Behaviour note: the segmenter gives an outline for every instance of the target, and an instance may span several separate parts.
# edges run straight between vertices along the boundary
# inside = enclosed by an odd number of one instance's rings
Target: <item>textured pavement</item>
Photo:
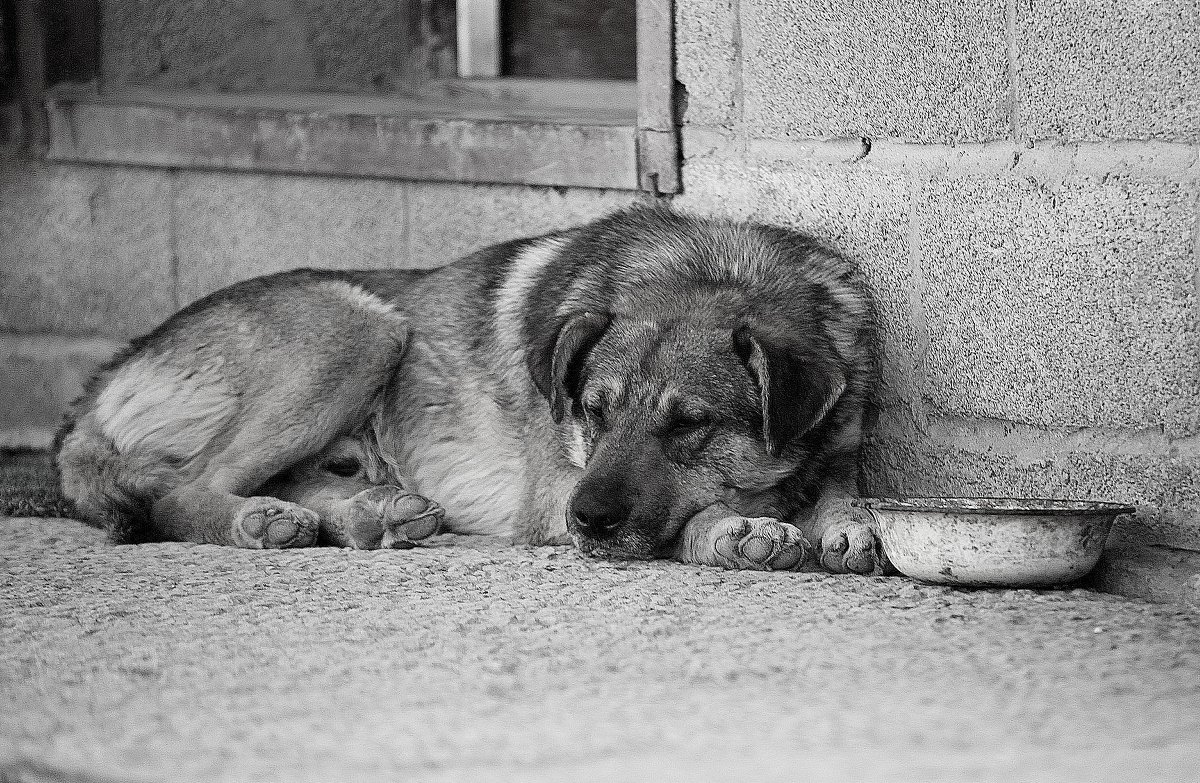
[[[905,579],[727,572],[672,563],[616,563],[585,559],[570,549],[507,547],[497,542],[445,537],[413,551],[357,552],[338,549],[251,551],[182,544],[111,547],[97,531],[67,520],[0,518],[0,782],[16,781],[732,780],[925,781],[1192,781],[1200,779],[1200,614],[1086,591],[968,591],[918,585]]]

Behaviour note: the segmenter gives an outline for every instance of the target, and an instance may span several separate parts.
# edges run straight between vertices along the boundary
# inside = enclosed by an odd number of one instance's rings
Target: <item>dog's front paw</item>
[[[314,512],[296,504],[269,497],[250,497],[242,504],[235,516],[232,529],[235,545],[246,548],[288,548],[309,546],[315,543],[319,527],[319,516]]]
[[[825,529],[820,539],[820,562],[823,567],[835,573],[853,573],[867,575],[881,575],[891,568],[876,531],[871,524],[855,519],[835,523]]]
[[[711,559],[709,564],[734,569],[773,570],[788,570],[802,566],[808,555],[808,547],[799,529],[792,525],[769,517],[727,517],[718,521],[710,533]]]
[[[412,548],[415,542],[435,534],[440,530],[444,517],[444,510],[433,501],[395,486],[377,486],[361,491],[348,500],[333,520],[342,534],[340,543],[359,549],[397,548]]]

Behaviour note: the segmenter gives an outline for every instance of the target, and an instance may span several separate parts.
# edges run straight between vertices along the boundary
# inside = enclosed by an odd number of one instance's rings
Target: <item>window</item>
[[[161,53],[164,79],[148,78],[139,84],[100,79],[99,0],[15,0],[22,90],[33,136],[51,160],[269,172],[332,174],[408,179],[638,189],[667,194],[679,190],[678,147],[672,107],[672,15],[669,0],[457,0],[454,48],[443,44],[452,0],[381,0],[376,7],[395,12],[371,28],[380,31],[389,19],[401,25],[396,34],[431,43],[420,50],[423,75],[409,79],[413,59],[388,54],[391,69],[380,68],[365,89],[339,90],[336,58],[353,45],[337,43],[336,23],[318,29],[331,47],[300,67],[277,63],[263,65],[285,81],[303,71],[317,87],[234,85],[209,86],[170,82],[170,57]],[[256,54],[252,38],[248,56],[286,49],[288,25],[264,23]],[[127,8],[155,7],[124,1]],[[184,16],[182,24],[202,23]]]
[[[17,74],[15,38],[14,14],[7,0],[0,0],[0,102],[8,103],[13,100]]]
[[[504,76],[554,78],[597,78],[627,80],[636,80],[636,0],[459,0],[457,4],[458,40],[458,76]]]

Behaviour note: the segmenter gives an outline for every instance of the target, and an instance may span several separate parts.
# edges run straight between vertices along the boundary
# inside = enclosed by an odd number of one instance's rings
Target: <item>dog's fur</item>
[[[59,435],[57,459],[65,492],[91,521],[107,528],[115,541],[179,540],[248,546],[299,546],[321,541],[360,547],[403,547],[435,531],[444,506],[447,530],[463,533],[507,533],[532,543],[573,540],[586,551],[642,558],[665,556],[726,567],[793,568],[815,544],[825,566],[837,571],[878,572],[886,564],[870,524],[852,511],[864,404],[874,377],[871,306],[855,266],[812,238],[779,228],[687,217],[667,209],[642,206],[573,230],[489,247],[451,266],[431,271],[294,271],[241,282],[192,304],[128,348],[89,383]]]

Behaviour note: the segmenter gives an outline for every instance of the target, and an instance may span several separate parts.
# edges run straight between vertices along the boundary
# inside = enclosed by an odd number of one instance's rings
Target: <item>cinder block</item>
[[[0,400],[6,401],[0,407],[0,445],[47,446],[68,405],[81,394],[83,384],[97,366],[110,358],[121,345],[116,341],[94,338],[72,338],[43,335],[0,334]]]
[[[886,415],[865,441],[863,453],[863,481],[866,494],[881,496],[1039,497],[1052,497],[1058,494],[1053,490],[1062,483],[1048,477],[1054,473],[1054,458],[1040,450],[1032,450],[1016,457],[1013,449],[1005,448],[1002,439],[981,434],[969,448],[907,427],[890,426]],[[1078,496],[1075,491],[1067,496]],[[1105,498],[1117,501],[1123,498]]]
[[[899,0],[849,0],[837,3],[789,0],[746,0],[741,7],[745,117],[749,133],[763,137],[885,137],[928,142],[987,141],[1009,136],[1008,39],[1005,0],[966,3],[945,1],[918,3]]]
[[[1194,246],[1196,184],[1114,178],[1103,180],[1077,178],[1050,185],[1030,180],[974,177],[929,181],[919,211],[925,291],[923,297],[929,332],[925,395],[939,410],[970,416],[992,417],[1055,427],[1163,428],[1171,435],[1196,434],[1200,404],[1200,350]]]
[[[1066,141],[1109,139],[1145,139],[1200,140],[1200,5],[1192,0],[1164,0],[1134,2],[1123,0],[1070,0],[1050,3],[1020,3],[1016,4],[1020,76],[1018,80],[1019,129],[1026,137],[1060,139]]]
[[[306,266],[326,268],[384,268],[413,266],[406,252],[405,184],[381,180],[191,172],[182,174],[175,204],[180,299],[183,304],[237,281],[264,274]]]
[[[687,90],[687,107],[682,119],[685,125],[725,126],[734,120],[737,100],[736,72],[739,65],[736,44],[736,12],[733,0],[696,0],[676,4],[676,78]]]
[[[171,172],[120,167],[47,165],[20,158],[0,160],[0,329],[18,332],[54,332],[72,334],[132,335],[151,328],[174,309],[170,216]]]
[[[911,372],[921,339],[910,305],[915,284],[908,252],[909,183],[906,174],[863,166],[763,160],[747,164],[714,158],[684,162],[684,194],[674,202],[680,207],[698,214],[756,220],[797,229],[821,238],[859,263],[877,304],[884,358],[881,403],[909,405],[919,402],[919,393]]]
[[[436,266],[446,263],[489,244],[522,237],[533,236],[582,224],[635,202],[641,197],[633,192],[581,189],[564,190],[549,188],[429,183],[414,184],[410,188],[409,258],[415,266]]]

